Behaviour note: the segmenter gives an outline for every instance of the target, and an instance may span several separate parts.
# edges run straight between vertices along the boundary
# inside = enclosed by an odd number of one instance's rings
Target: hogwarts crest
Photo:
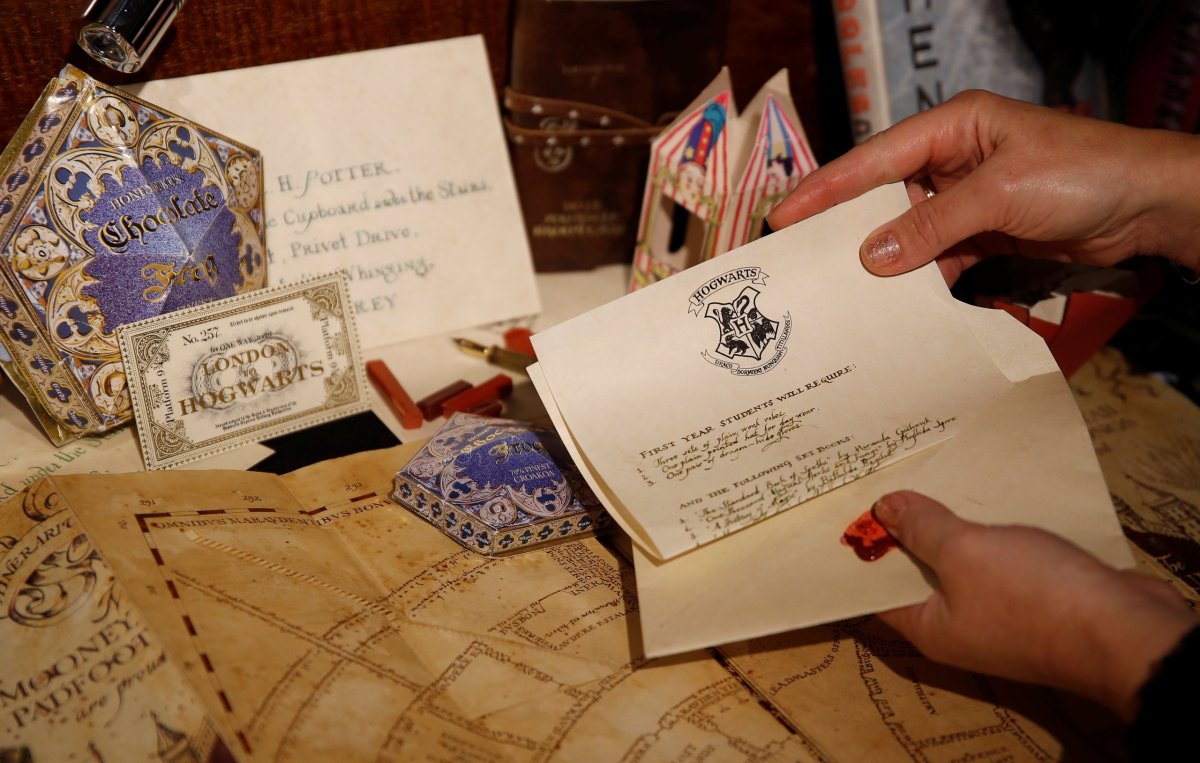
[[[756,266],[732,270],[710,279],[693,292],[690,299],[690,313],[714,321],[717,329],[715,345],[703,351],[702,356],[709,363],[741,376],[765,373],[775,366],[784,356],[791,329],[790,313],[784,313],[776,319],[769,316],[758,306],[768,275]]]

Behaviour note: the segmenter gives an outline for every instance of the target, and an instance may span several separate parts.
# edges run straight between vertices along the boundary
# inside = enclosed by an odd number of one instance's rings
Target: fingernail
[[[886,526],[892,526],[899,522],[905,506],[905,499],[901,494],[892,493],[882,497],[873,505],[872,510],[878,521]]]
[[[891,232],[885,232],[863,243],[860,253],[860,258],[870,269],[874,270],[888,267],[900,259],[901,251],[899,242]]]

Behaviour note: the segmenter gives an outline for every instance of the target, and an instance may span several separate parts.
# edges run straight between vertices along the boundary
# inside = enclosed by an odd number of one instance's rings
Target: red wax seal
[[[846,529],[841,538],[841,543],[852,548],[862,561],[872,561],[876,560],[898,545],[896,541],[878,521],[875,517],[872,510],[868,509],[852,522]]]

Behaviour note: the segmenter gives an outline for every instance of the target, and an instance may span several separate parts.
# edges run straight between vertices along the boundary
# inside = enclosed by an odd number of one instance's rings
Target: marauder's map
[[[627,565],[596,541],[584,540],[500,561],[473,555],[383,498],[396,464],[405,463],[410,449],[402,448],[311,468],[287,478],[241,472],[163,473],[43,481],[29,511],[16,498],[3,506],[4,517],[24,520],[2,568],[11,575],[0,633],[7,656],[0,669],[0,759],[43,761],[216,760],[270,761],[358,760],[813,760],[802,737],[792,734],[737,677],[706,653],[679,660],[646,662],[636,652],[637,615]],[[13,611],[32,611],[41,621],[11,617]]]
[[[284,477],[238,472],[50,477],[0,506],[0,760],[43,761],[388,761],[1029,761],[1122,759],[1121,726],[1111,715],[1068,695],[936,666],[874,618],[863,618],[657,661],[640,657],[638,611],[631,566],[609,546],[590,538],[496,560],[472,554],[384,498],[395,470],[417,446],[409,445],[319,464]],[[1152,407],[1164,404],[1156,389],[1089,370],[1076,390],[1105,462],[1105,445],[1129,446],[1136,427],[1119,427],[1121,406],[1140,400]],[[1146,571],[1171,578],[1188,594],[1180,537],[1170,550],[1141,556]],[[1158,532],[1160,492],[1124,490],[1139,533]],[[1157,461],[1178,486],[1168,510],[1193,494],[1180,480],[1197,467]]]

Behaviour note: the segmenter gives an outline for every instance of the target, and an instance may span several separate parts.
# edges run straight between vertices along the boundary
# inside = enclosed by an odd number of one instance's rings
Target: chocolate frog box
[[[95,80],[69,65],[51,82],[0,158],[0,364],[28,400],[54,444],[112,428],[131,419],[131,402],[115,335],[119,325],[256,289],[266,284],[265,228],[262,205],[262,159],[257,151]]]
[[[456,412],[415,456],[396,473],[391,499],[426,521],[467,549],[488,556],[498,556],[540,547],[560,541],[573,540],[610,529],[611,522],[552,428],[509,420]]]

